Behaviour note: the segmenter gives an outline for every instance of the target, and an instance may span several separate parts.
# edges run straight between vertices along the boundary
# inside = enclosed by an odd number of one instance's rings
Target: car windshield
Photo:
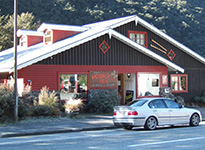
[[[148,101],[146,100],[135,100],[127,104],[127,106],[135,107],[139,107],[143,105]]]

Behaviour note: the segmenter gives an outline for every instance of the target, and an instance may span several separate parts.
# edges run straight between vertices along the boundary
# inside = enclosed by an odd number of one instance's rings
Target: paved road
[[[96,131],[76,132],[59,134],[55,134],[35,136],[30,136],[10,138],[4,138],[0,139],[0,150],[68,150],[90,150],[94,149],[101,150],[122,150],[126,149],[133,150],[166,150],[201,150],[205,150],[205,122],[201,122],[200,126],[196,127],[181,126],[172,128],[168,127],[164,127],[153,131],[144,130],[143,128],[136,128],[130,131],[127,131],[122,129],[104,130]]]

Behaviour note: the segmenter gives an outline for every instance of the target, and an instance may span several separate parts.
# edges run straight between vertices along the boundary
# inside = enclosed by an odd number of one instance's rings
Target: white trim
[[[40,32],[32,30],[27,30],[19,29],[17,32],[17,36],[20,37],[22,35],[26,35],[39,36],[43,36],[44,35],[43,32]]]
[[[83,25],[83,27],[96,28],[94,27],[98,28],[100,27],[109,28],[115,28],[122,25],[130,22],[135,20],[136,16],[137,15],[131,15],[133,16],[128,16],[115,19],[107,20],[94,23]]]
[[[56,30],[72,31],[76,31],[81,32],[88,30],[89,28],[84,27],[80,26],[67,25],[57,24],[51,24],[43,23],[37,30],[37,31],[41,32],[39,31],[44,31],[45,29]]]
[[[112,27],[112,29],[120,26],[126,24],[135,20],[136,16],[131,16],[131,18],[129,18],[123,21],[121,21],[117,23],[110,26],[111,29]]]
[[[136,18],[140,24],[141,23],[144,27],[148,28],[150,31],[154,31],[153,32],[161,37],[165,40],[169,42],[175,46],[182,50],[196,59],[202,63],[205,64],[205,58],[204,58],[192,50],[182,44],[175,40],[171,37],[164,33],[160,30],[150,24],[137,16],[136,17]]]

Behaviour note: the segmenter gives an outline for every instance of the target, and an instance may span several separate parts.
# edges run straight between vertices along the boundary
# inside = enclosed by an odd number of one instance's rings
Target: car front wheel
[[[144,125],[145,129],[154,130],[157,126],[157,119],[154,117],[150,117],[146,120],[145,127]]]
[[[200,121],[200,119],[199,115],[195,113],[195,114],[192,115],[190,119],[190,126],[198,126]]]

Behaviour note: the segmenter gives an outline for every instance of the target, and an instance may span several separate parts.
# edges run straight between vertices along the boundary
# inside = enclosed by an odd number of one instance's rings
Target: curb
[[[0,138],[18,137],[23,136],[41,135],[52,134],[64,133],[75,132],[90,131],[104,130],[108,130],[120,128],[121,127],[111,126],[103,126],[105,127],[100,127],[84,128],[68,129],[63,130],[47,131],[33,132],[27,133],[29,132],[25,133],[15,133],[0,135]],[[203,118],[202,121],[205,121],[205,118]]]
[[[22,136],[27,136],[38,135],[53,134],[64,133],[75,132],[90,131],[105,130],[107,130],[119,128],[120,127],[110,126],[106,126],[108,127],[104,127],[88,128],[84,128],[72,129],[64,130],[48,131],[39,132],[25,133],[18,133],[10,134],[0,135],[0,138],[17,137]]]

